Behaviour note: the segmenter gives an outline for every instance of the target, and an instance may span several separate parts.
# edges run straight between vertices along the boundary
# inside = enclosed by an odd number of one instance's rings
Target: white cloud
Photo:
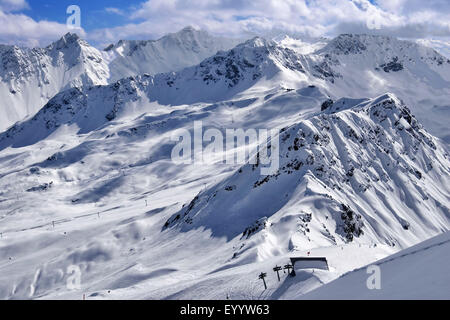
[[[449,40],[435,39],[418,39],[417,42],[421,44],[435,49],[445,56],[450,59],[450,42]]]
[[[13,44],[30,47],[40,46],[44,46],[57,39],[66,33],[74,30],[71,30],[64,24],[48,21],[36,21],[29,17],[23,14],[6,13],[0,10],[0,43]],[[85,36],[83,29],[78,32],[81,36]]]
[[[29,9],[29,6],[26,0],[0,0],[0,10],[7,12],[12,11],[22,10],[25,9]]]
[[[106,9],[104,10],[108,13],[120,15],[124,15],[125,14],[124,11],[118,8],[113,7],[109,7],[105,8]]]
[[[377,0],[374,4],[368,0],[251,0],[149,0],[144,2],[130,14],[131,23],[117,28],[97,30],[90,35],[93,40],[105,40],[114,41],[120,38],[134,38],[157,37],[169,32],[174,32],[188,25],[205,29],[217,34],[228,35],[242,35],[281,32],[287,32],[303,36],[332,36],[343,31],[352,32],[382,33],[397,36],[416,38],[431,36],[450,36],[450,27],[449,23],[450,1],[446,0]]]
[[[115,42],[121,39],[154,39],[170,32],[175,32],[188,25],[207,30],[217,35],[234,36],[270,35],[284,33],[306,37],[331,36],[341,33],[365,33],[384,34],[413,39],[450,38],[450,0],[377,0],[373,1],[365,0],[232,0],[146,0],[136,7],[131,7],[127,9],[111,7],[105,8],[105,12],[129,17],[128,23],[118,27],[93,30],[86,35],[87,39],[96,44],[101,44]],[[11,11],[7,12],[4,8],[7,3],[9,8],[26,8],[27,4],[25,0],[0,0],[0,22],[3,26],[0,30],[0,42],[41,43],[57,37],[66,32],[67,28],[63,25],[47,21],[35,21],[25,15],[15,14]]]

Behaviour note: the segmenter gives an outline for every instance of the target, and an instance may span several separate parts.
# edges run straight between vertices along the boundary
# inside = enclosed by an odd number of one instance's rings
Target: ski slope
[[[447,139],[449,62],[430,49],[391,38],[343,35],[333,40],[308,44],[283,38],[278,42],[256,37],[225,51],[215,52],[200,62],[175,72],[135,75],[136,69],[128,77],[109,83],[111,61],[119,45],[102,54],[100,83],[84,84],[78,81],[56,93],[42,106],[10,127],[0,135],[0,299],[81,299],[84,294],[87,299],[225,299],[296,299],[348,273],[449,230],[450,168]],[[170,157],[174,147],[173,134],[183,129],[193,134],[195,121],[201,121],[204,128],[280,129],[280,171],[266,177],[252,164],[222,163],[226,152],[205,151],[207,163],[175,164]],[[286,276],[279,283],[271,268],[288,263],[291,257],[308,255],[327,256],[331,271],[306,270],[293,279]],[[72,291],[67,285],[73,265],[81,270],[81,287]],[[62,50],[86,46],[79,38],[60,42]],[[131,54],[132,42],[124,43],[122,66],[136,58]],[[194,31],[189,29],[169,38],[192,44],[190,36]],[[265,291],[257,275],[267,271],[269,288]],[[30,81],[23,88],[38,90]]]
[[[310,293],[297,298],[304,299],[329,299],[370,300],[387,299],[391,300],[404,299],[413,300],[417,299],[444,300],[450,299],[450,274],[448,270],[448,264],[450,260],[450,232],[441,235],[378,261],[372,264],[381,268],[381,290],[369,290],[365,284],[369,276],[365,267],[351,272],[332,282]]]

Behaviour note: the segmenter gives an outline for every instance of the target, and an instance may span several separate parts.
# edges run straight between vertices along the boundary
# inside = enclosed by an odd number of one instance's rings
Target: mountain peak
[[[157,40],[121,40],[115,45],[108,46],[105,50],[113,55],[113,60],[110,66],[112,71],[110,81],[115,81],[128,76],[146,73],[153,75],[160,73],[179,71],[187,67],[192,67],[222,50],[229,50],[238,44],[239,40],[216,37],[203,30],[198,30],[193,27],[189,26],[177,32],[169,34]]]
[[[69,32],[67,33],[61,38],[69,42],[73,41],[77,41],[77,40],[81,39],[77,33],[73,33]]]
[[[387,51],[402,51],[409,48],[416,48],[420,47],[416,43],[404,40],[400,40],[396,38],[382,35],[358,34],[341,34],[333,39],[322,49],[317,52],[332,53],[338,55],[344,55],[361,54],[365,52],[383,52],[385,55]]]
[[[201,29],[197,29],[191,26],[188,26],[174,33],[170,33],[164,36],[157,41],[159,41],[170,40],[168,41],[179,40],[184,41],[187,39],[195,40],[199,38],[213,38],[213,37],[208,31]]]
[[[376,115],[378,117],[382,112],[386,117],[388,114],[395,115],[394,118],[401,118],[403,115],[408,118],[408,122],[411,124],[413,116],[411,115],[409,110],[401,100],[393,93],[386,93],[372,99],[362,99],[342,98],[334,102],[331,100],[325,102],[322,106],[322,110],[327,114],[333,114],[348,110],[352,110],[359,113],[362,110],[368,113]],[[384,121],[385,117],[379,118]],[[391,112],[386,112],[387,109]]]
[[[185,27],[181,30],[178,32],[181,33],[192,32],[201,31],[197,29],[192,26],[187,26]]]
[[[438,52],[433,49],[417,43],[405,40],[401,40],[391,36],[364,34],[341,34],[333,39],[323,48],[317,51],[317,53],[331,53],[337,55],[350,55],[367,53],[385,56],[399,56],[407,54],[414,56],[427,56],[435,60],[446,60]]]
[[[372,105],[373,104],[378,104],[383,103],[385,102],[394,104],[397,106],[399,106],[403,104],[401,101],[395,94],[388,92],[373,99]]]
[[[399,98],[395,95],[391,93],[386,93],[373,99],[364,99],[346,98],[342,98],[336,101],[328,100],[322,104],[322,110],[324,113],[331,114],[337,113],[345,110],[352,109],[356,109],[369,106],[392,105],[398,109],[402,104]]]
[[[367,44],[363,35],[351,34],[342,34],[331,40],[329,44],[319,51],[331,52],[337,54],[346,54],[344,55],[353,54],[358,54],[363,52],[367,50]]]
[[[244,45],[249,45],[255,47],[262,47],[270,45],[270,44],[275,45],[275,42],[271,41],[261,37],[257,36],[245,42]]]
[[[54,49],[59,50],[71,47],[74,45],[77,46],[81,45],[83,40],[80,38],[78,34],[74,33],[68,32],[58,40],[46,48],[51,49],[56,48]]]

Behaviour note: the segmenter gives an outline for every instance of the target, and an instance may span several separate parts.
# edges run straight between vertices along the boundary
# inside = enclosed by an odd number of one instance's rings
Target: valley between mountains
[[[417,285],[415,270],[410,277],[396,277],[404,269],[439,265],[447,257],[446,240],[450,227],[450,161],[449,157],[450,59],[420,44],[388,37],[352,34],[306,42],[288,37],[240,39],[225,39],[189,27],[155,41],[121,41],[101,51],[72,33],[44,48],[31,49],[0,45],[0,299],[82,299],[83,295],[88,299],[266,299],[339,298],[340,288],[346,287],[345,295],[357,299],[363,295],[365,265],[375,264],[385,265],[389,280],[431,293],[433,280]],[[191,163],[178,164],[171,160],[177,132],[194,133],[197,124],[225,133],[227,129],[277,129],[276,139],[263,146],[249,142],[250,157],[248,163],[225,162],[231,151],[210,149],[205,140],[198,155],[194,149]],[[327,257],[330,271],[305,269],[294,278],[283,275],[280,283],[272,269],[277,265],[285,266],[291,257],[311,256]],[[277,153],[278,168],[270,175],[261,175],[260,149]],[[445,268],[433,267],[426,275],[449,286]],[[80,269],[81,283],[74,291],[66,287],[74,266]],[[374,299],[401,297],[391,286],[384,296],[367,296]],[[267,291],[257,276],[267,271]],[[449,298],[442,284],[438,298]]]

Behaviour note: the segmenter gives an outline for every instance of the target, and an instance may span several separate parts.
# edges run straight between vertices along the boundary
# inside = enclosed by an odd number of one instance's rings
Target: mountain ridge
[[[444,147],[437,140],[427,133],[401,101],[392,94],[386,94],[341,111],[320,114],[281,131],[280,170],[272,176],[260,177],[254,165],[247,164],[229,178],[208,190],[200,193],[191,203],[168,220],[164,229],[176,227],[183,231],[201,228],[211,231],[213,236],[233,239],[239,235],[257,237],[260,246],[264,246],[264,233],[269,233],[286,251],[295,248],[302,250],[354,241],[381,243],[406,247],[449,228],[450,212],[446,204],[449,198],[448,181],[450,160]],[[291,229],[290,235],[286,236],[287,221],[301,220],[301,234]],[[275,190],[280,196],[275,201],[268,195]]]
[[[214,37],[205,31],[199,31],[192,28],[187,28],[154,41],[122,41],[121,45],[127,48],[111,48],[109,53],[90,46],[88,42],[82,39],[75,33],[68,33],[56,41],[44,48],[20,48],[16,46],[0,45],[0,96],[4,99],[0,111],[6,115],[0,119],[0,131],[5,130],[16,122],[35,115],[50,99],[58,93],[72,87],[86,87],[100,85],[106,85],[127,77],[148,73],[156,74],[162,71],[172,71],[193,65],[223,49],[229,49],[240,41],[236,40]],[[124,58],[118,53],[131,48],[136,47],[135,53]],[[162,43],[162,46],[152,47],[152,44]],[[146,52],[144,48],[150,44],[150,51]],[[163,61],[156,58],[162,57]]]
[[[197,30],[192,27],[186,27],[178,32],[169,34],[157,40],[120,40],[117,44],[108,46],[104,51],[112,55],[110,64],[111,72],[110,82],[114,82],[122,78],[146,73],[152,75],[163,73],[179,71],[184,68],[198,64],[203,60],[215,54],[219,51],[228,50],[240,43],[240,40],[216,37],[203,30]]]
[[[100,52],[81,39],[75,34],[68,33],[59,40],[44,48],[22,49],[16,46],[5,46],[0,49],[0,95],[3,100],[1,106],[2,117],[0,123],[0,128],[4,129],[16,122],[35,113],[51,98],[59,92],[68,88],[94,85],[107,84],[106,80],[109,72]]]
[[[87,299],[105,299],[129,297],[153,299],[230,297],[234,299],[295,297],[355,269],[449,229],[450,172],[448,145],[431,131],[445,138],[448,65],[435,60],[428,50],[409,50],[399,42],[368,43],[358,39],[367,49],[344,41],[339,54],[318,50],[324,43],[305,44],[284,38],[282,44],[256,37],[228,50],[218,52],[196,64],[176,72],[134,75],[106,84],[73,84],[50,98],[43,108],[0,133],[0,190],[1,250],[0,297],[5,299],[30,298],[79,298],[79,292],[67,290],[68,266],[80,266]],[[229,129],[280,129],[279,170],[269,176],[261,175],[262,163],[227,163],[228,150],[213,152],[206,137],[201,152],[194,148],[191,163],[176,164],[171,157],[180,135],[197,134],[196,127],[200,122],[203,128],[225,133]],[[269,289],[264,291],[256,275],[288,262],[292,256],[327,256],[331,270],[300,271],[297,277],[279,283],[274,273],[268,273]],[[85,42],[70,34],[51,47],[55,64],[78,71],[84,60],[93,67],[98,50],[91,61]],[[102,64],[109,73],[110,55],[101,51]],[[13,71],[20,58],[21,48],[16,48],[18,58],[9,62]],[[46,73],[36,73],[38,79]]]
[[[32,49],[23,52],[52,52],[47,63],[27,63],[16,57],[8,63],[2,58],[3,65],[13,67],[23,74],[31,74],[34,78],[25,87],[32,88],[21,94],[24,78],[16,75],[11,79],[20,84],[16,86],[3,75],[0,90],[5,99],[6,116],[3,121],[3,130],[27,116],[32,116],[51,98],[59,92],[73,86],[80,87],[111,84],[127,75],[149,74],[155,77],[158,87],[168,95],[173,95],[171,87],[180,77],[197,81],[200,75],[195,73],[203,73],[205,81],[209,83],[217,82],[225,74],[230,82],[213,90],[206,90],[199,96],[194,85],[183,83],[177,86],[177,99],[159,96],[163,104],[174,104],[225,99],[224,94],[228,85],[235,86],[234,81],[245,83],[236,93],[247,89],[259,82],[260,69],[265,66],[266,57],[259,61],[255,55],[261,46],[250,45],[255,39],[246,41],[227,51],[215,52],[217,48],[210,44],[218,41],[218,46],[228,46],[205,32],[186,27],[181,31],[154,41],[122,42],[121,46],[109,49],[113,51],[125,45],[122,54],[97,51],[75,34],[68,34],[45,49]],[[448,108],[446,97],[449,92],[450,61],[433,50],[414,43],[381,36],[355,35],[343,34],[330,41],[322,48],[307,54],[301,54],[293,43],[278,44],[272,41],[258,38],[271,53],[270,59],[275,62],[275,68],[284,67],[283,75],[263,84],[273,86],[277,82],[286,87],[300,88],[310,84],[323,87],[335,100],[345,96],[355,99],[378,95],[390,90],[405,100],[431,132],[448,142],[450,131],[442,120]],[[178,68],[172,63],[174,59],[170,58],[164,68],[172,72],[152,74],[155,70],[147,69],[145,61],[152,63],[152,56],[144,53],[148,44],[159,42],[177,42],[176,47],[158,48],[160,57],[165,49],[185,56],[186,49],[179,49],[188,43],[188,48],[196,57],[181,61]],[[59,77],[50,75],[45,66],[55,64],[68,71],[58,71]],[[217,59],[226,60],[229,65],[218,70],[210,60],[209,54]],[[251,65],[255,67],[254,79],[241,80]],[[253,64],[246,65],[246,55],[252,49]],[[195,50],[206,45],[204,54],[196,55]],[[23,56],[22,49],[10,47],[9,52],[18,52]],[[26,65],[41,65],[28,72]],[[69,45],[73,46],[72,54],[64,53]],[[240,50],[246,54],[231,55],[245,47],[248,51]],[[134,69],[132,61],[135,54],[137,59]],[[135,47],[130,57],[126,52]],[[418,90],[410,90],[412,83]],[[182,69],[173,74],[173,69]],[[272,74],[279,71],[273,69]]]

